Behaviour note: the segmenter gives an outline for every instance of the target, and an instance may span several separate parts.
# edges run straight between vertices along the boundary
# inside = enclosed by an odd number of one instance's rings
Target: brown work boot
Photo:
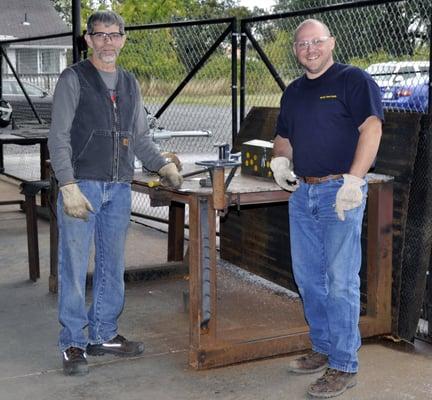
[[[292,361],[288,365],[288,371],[303,374],[310,374],[322,371],[327,367],[328,356],[324,354],[313,351]]]
[[[309,386],[308,390],[308,394],[313,397],[320,398],[329,398],[338,396],[345,392],[348,389],[355,386],[357,382],[356,377],[357,373],[351,373],[345,372],[330,368],[328,368],[322,377],[321,377]]]

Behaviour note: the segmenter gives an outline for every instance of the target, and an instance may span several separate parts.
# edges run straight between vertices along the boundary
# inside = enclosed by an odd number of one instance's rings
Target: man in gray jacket
[[[124,302],[124,283],[123,279],[125,243],[131,209],[131,182],[134,170],[134,155],[138,157],[147,169],[155,171],[172,187],[179,187],[183,180],[174,163],[167,163],[155,146],[151,139],[137,81],[133,76],[116,65],[116,60],[126,40],[123,19],[112,11],[98,11],[89,17],[85,39],[92,52],[91,57],[64,70],[55,89],[50,133],[48,143],[51,161],[60,189],[57,207],[57,219],[59,231],[59,319],[62,326],[59,339],[59,346],[63,356],[63,370],[66,375],[83,375],[88,373],[86,354],[101,355],[108,353],[120,356],[134,356],[144,351],[143,343],[130,341],[118,334],[117,320],[122,311]],[[85,305],[85,286],[89,255],[93,236],[95,247],[95,266],[93,278],[93,301],[88,311]],[[88,336],[83,330],[88,327]]]

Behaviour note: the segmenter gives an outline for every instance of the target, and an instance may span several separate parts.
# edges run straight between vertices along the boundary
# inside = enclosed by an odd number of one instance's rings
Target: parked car
[[[382,100],[384,108],[391,110],[403,110],[415,112],[425,113],[428,111],[429,93],[429,76],[425,74],[422,78],[414,83],[406,82],[389,88],[383,93]]]
[[[381,90],[383,107],[389,110],[401,110],[424,113],[428,111],[429,79],[429,62],[425,61],[416,61],[412,62],[392,62],[372,64],[366,69],[376,81]]]
[[[38,122],[21,88],[16,80],[11,80],[7,79],[2,81],[2,98],[6,100],[11,104],[13,111],[13,117],[16,122]],[[51,94],[45,90],[29,82],[22,82],[25,90],[32,102],[41,119],[48,123],[51,121],[51,111],[53,98]]]
[[[429,61],[405,61],[401,62],[393,61],[388,62],[372,64],[365,69],[373,78],[381,89],[383,94],[391,86],[400,85],[404,82],[410,80],[414,81],[421,78],[429,69]]]

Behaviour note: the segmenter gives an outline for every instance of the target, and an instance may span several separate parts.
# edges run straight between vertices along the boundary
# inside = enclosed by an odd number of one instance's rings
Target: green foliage
[[[170,30],[166,29],[160,29],[156,30],[136,31],[129,32],[126,44],[119,58],[119,64],[136,75],[137,79],[144,81],[148,81],[157,77],[161,77],[169,82],[178,80],[180,76],[185,75],[185,71],[183,66],[179,61],[175,50],[172,45],[172,38]]]
[[[364,57],[354,57],[349,60],[349,64],[351,64],[363,69],[366,69],[369,65],[377,63],[382,63],[392,61],[429,61],[429,50],[427,46],[418,46],[414,51],[413,55],[401,55],[397,57],[383,51],[375,52],[369,54]]]
[[[59,13],[62,18],[68,25],[72,24],[72,0],[51,0],[55,9]],[[93,11],[92,4],[91,0],[81,0],[81,25],[84,30],[87,22],[86,21],[88,17]],[[103,3],[101,7],[104,7]]]
[[[275,33],[275,37],[273,41],[265,43],[263,47],[265,52],[269,57],[273,64],[278,67],[278,72],[285,83],[288,83],[299,75],[299,69],[292,50],[293,34],[285,30],[279,30]]]
[[[356,66],[362,69],[366,69],[371,64],[387,62],[391,60],[394,60],[391,55],[383,51],[379,51],[381,52],[374,52],[369,54],[364,57],[354,57],[347,62],[352,65]]]
[[[191,7],[194,8],[196,1],[192,0],[122,0],[124,1],[114,0],[112,6],[114,11],[118,12],[125,20],[128,25],[135,24],[140,24],[166,22],[176,18],[183,18],[187,16]]]

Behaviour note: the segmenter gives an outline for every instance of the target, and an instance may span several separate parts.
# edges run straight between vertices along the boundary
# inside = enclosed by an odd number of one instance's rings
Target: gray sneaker
[[[322,377],[321,377],[309,386],[308,390],[308,394],[313,397],[320,398],[330,398],[338,396],[344,393],[346,390],[355,386],[357,382],[356,373],[349,373],[330,368],[328,368]]]
[[[98,356],[106,354],[113,354],[117,356],[127,357],[131,356],[135,356],[141,354],[144,350],[144,344],[141,342],[136,342],[130,341],[118,334],[116,337],[107,342],[100,344],[87,344],[87,354],[94,356]]]
[[[314,373],[319,372],[327,368],[328,364],[328,356],[324,354],[313,351],[292,361],[288,365],[288,370],[295,373],[302,374],[310,374]]]
[[[88,374],[89,370],[85,351],[80,348],[74,347],[70,347],[62,353],[63,359],[63,371],[65,375],[72,376],[80,376]]]

